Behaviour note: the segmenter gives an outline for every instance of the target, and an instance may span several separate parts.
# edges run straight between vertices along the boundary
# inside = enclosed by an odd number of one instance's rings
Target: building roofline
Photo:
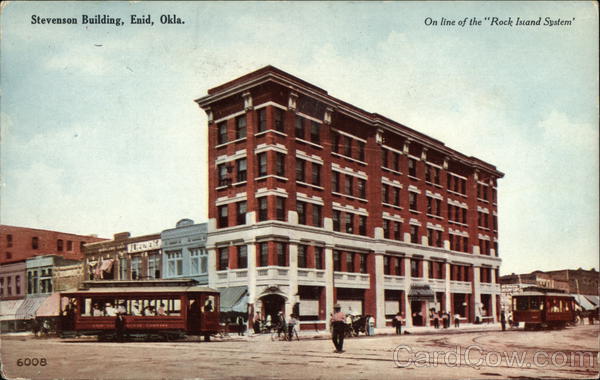
[[[315,98],[340,113],[368,124],[374,127],[379,127],[393,132],[402,134],[409,138],[426,146],[437,149],[458,161],[466,163],[481,170],[491,172],[499,178],[504,177],[504,173],[500,172],[495,166],[473,156],[467,156],[447,146],[442,142],[425,134],[377,113],[372,113],[330,95],[324,90],[284,71],[273,66],[269,65],[218,86],[208,89],[208,95],[193,100],[205,111],[210,108],[210,104],[269,81],[278,83],[295,91]]]
[[[0,224],[0,228],[5,227],[15,228],[19,229],[30,230],[48,232],[64,234],[82,237],[109,240],[109,239],[104,238],[92,235],[93,234],[87,235],[85,235],[68,232],[61,231],[36,228],[17,226],[4,224]]]

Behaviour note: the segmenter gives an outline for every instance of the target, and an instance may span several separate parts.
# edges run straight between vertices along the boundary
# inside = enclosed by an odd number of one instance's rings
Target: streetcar
[[[512,307],[513,321],[517,323],[520,322],[525,322],[525,329],[554,328],[564,328],[568,324],[574,322],[576,317],[575,310],[575,302],[574,297],[561,291],[562,290],[537,287],[529,287],[524,289],[523,293],[512,295]]]
[[[84,335],[97,335],[99,340],[112,340],[118,335],[117,324],[120,326],[119,330],[129,339],[142,338],[146,339],[159,338],[166,340],[181,339],[187,336],[203,336],[205,340],[210,340],[210,336],[219,332],[219,311],[220,303],[219,292],[213,289],[198,285],[195,280],[176,280],[104,281],[85,281],[79,290],[60,293],[60,336],[64,337]]]

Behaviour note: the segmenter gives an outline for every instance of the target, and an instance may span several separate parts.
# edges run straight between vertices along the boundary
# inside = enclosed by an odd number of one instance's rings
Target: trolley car
[[[512,296],[512,304],[513,322],[525,322],[525,329],[552,328],[564,328],[568,323],[572,323],[575,319],[575,299],[570,295],[566,294],[559,290],[536,287],[527,287],[522,294],[516,294]]]
[[[201,335],[207,340],[219,331],[219,292],[211,288],[200,286],[193,280],[147,280],[143,281],[86,281],[79,290],[61,293],[60,303],[61,317],[60,333],[62,337],[80,335],[97,335],[100,340],[113,339],[117,334],[117,316],[121,315],[120,329],[128,338],[141,337],[160,337],[167,340],[182,338],[188,335]]]

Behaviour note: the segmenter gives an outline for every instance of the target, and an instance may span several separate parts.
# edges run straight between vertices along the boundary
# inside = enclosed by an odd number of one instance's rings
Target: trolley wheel
[[[204,341],[206,342],[210,342],[210,334],[208,333],[206,334],[204,334]]]

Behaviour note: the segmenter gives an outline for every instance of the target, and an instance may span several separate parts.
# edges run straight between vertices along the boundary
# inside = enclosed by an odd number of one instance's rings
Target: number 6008
[[[47,359],[45,358],[19,358],[17,361],[17,365],[20,366],[46,366],[47,364]]]

